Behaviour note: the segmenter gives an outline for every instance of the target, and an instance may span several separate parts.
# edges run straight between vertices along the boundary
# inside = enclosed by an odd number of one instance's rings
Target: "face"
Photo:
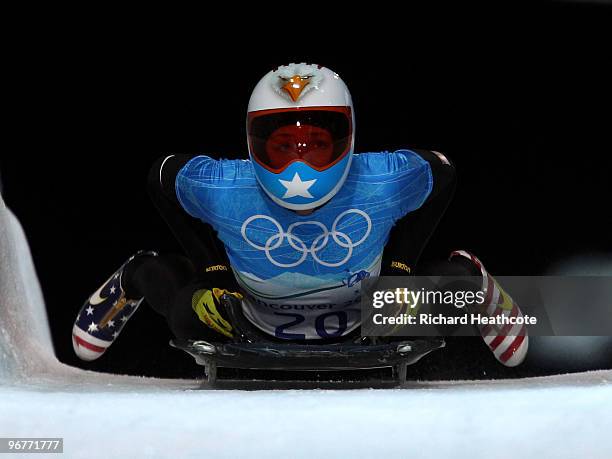
[[[277,129],[271,134],[266,143],[265,149],[269,159],[269,165],[273,168],[280,168],[292,161],[297,160],[302,160],[315,168],[329,165],[333,156],[334,148],[332,137],[329,131],[312,125],[302,124],[298,123],[281,127]]]

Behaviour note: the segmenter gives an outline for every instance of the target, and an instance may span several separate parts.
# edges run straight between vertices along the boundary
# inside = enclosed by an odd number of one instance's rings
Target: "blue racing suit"
[[[431,193],[433,182],[430,164],[410,149],[391,152],[355,154],[347,180],[338,193],[327,203],[308,215],[302,215],[275,204],[258,185],[251,162],[247,160],[215,160],[206,156],[193,157],[177,174],[175,183],[177,199],[188,214],[212,226],[225,248],[234,275],[244,294],[243,312],[252,323],[265,332],[280,338],[295,339],[337,338],[359,327],[359,302],[361,280],[371,276],[379,276],[383,251],[393,226],[400,219],[421,206]]]

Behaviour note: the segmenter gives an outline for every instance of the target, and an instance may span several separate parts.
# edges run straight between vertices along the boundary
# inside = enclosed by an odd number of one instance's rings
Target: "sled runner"
[[[234,343],[210,343],[205,341],[181,340],[174,340],[169,344],[190,354],[198,364],[204,366],[205,382],[213,384],[224,379],[220,369],[243,370],[224,373],[227,379],[286,380],[288,376],[291,381],[310,381],[338,379],[344,382],[371,380],[375,382],[401,384],[407,380],[407,367],[415,363],[429,353],[444,346],[444,339],[436,338],[397,341],[383,344],[365,344],[345,343],[323,344],[303,344],[272,342]],[[377,372],[371,370],[387,370]]]

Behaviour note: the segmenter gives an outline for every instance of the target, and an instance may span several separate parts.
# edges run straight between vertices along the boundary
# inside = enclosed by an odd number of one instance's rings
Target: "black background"
[[[94,363],[81,363],[73,356],[70,334],[73,320],[84,299],[137,249],[180,250],[145,194],[145,176],[155,158],[170,153],[201,153],[232,158],[247,157],[244,124],[249,94],[258,79],[271,68],[289,62],[316,62],[339,72],[352,92],[356,114],[356,152],[418,147],[444,151],[456,164],[460,178],[456,197],[427,248],[425,258],[441,257],[457,247],[475,252],[494,275],[537,275],[573,255],[608,253],[612,251],[611,183],[611,7],[604,4],[536,3],[522,7],[461,6],[449,11],[363,11],[369,15],[353,23],[346,14],[335,16],[302,12],[299,20],[280,19],[271,25],[256,21],[239,35],[230,15],[182,22],[173,18],[154,22],[141,15],[94,24],[86,20],[69,28],[56,27],[36,39],[31,53],[20,55],[16,72],[23,89],[14,92],[21,100],[12,117],[22,125],[17,148],[4,152],[0,160],[5,200],[21,221],[29,239],[48,309],[56,351],[61,361],[96,370],[148,375],[189,376],[199,372],[189,358],[166,346],[170,335],[162,319],[144,305],[106,355]],[[423,377],[508,376],[551,372],[538,361],[513,370],[500,369],[481,341],[464,339],[414,367],[415,375]],[[210,31],[216,21],[221,31]]]

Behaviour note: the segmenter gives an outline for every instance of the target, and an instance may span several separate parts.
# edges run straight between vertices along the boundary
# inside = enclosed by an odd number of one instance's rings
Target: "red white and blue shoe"
[[[126,266],[137,257],[148,256],[158,256],[154,251],[140,251],[131,257],[87,300],[77,315],[72,332],[72,339],[74,351],[79,358],[86,361],[91,361],[100,357],[119,335],[127,322],[139,307],[144,298],[127,298],[122,283],[122,278]]]
[[[499,362],[506,366],[511,367],[517,366],[524,361],[528,348],[528,335],[526,327],[522,324],[510,325],[504,325],[501,329],[490,325],[483,325],[478,327],[482,338]],[[471,253],[461,250],[451,252],[449,259],[458,256],[465,257],[477,266],[481,273],[483,281],[482,289],[485,293],[485,300],[479,312],[484,313],[491,317],[502,315],[510,317],[522,317],[522,313],[519,307],[509,295],[501,288],[497,282],[485,269],[481,261]]]

